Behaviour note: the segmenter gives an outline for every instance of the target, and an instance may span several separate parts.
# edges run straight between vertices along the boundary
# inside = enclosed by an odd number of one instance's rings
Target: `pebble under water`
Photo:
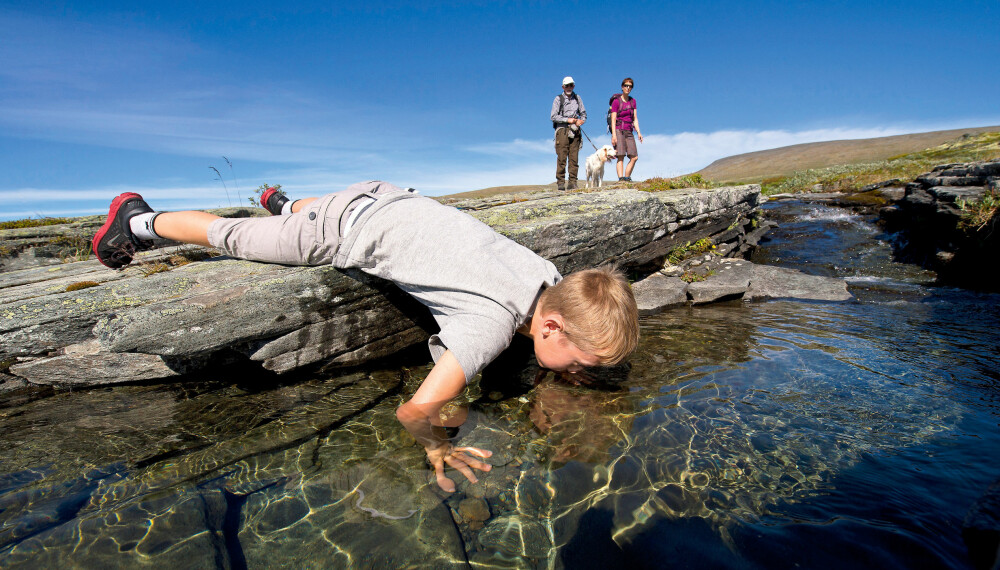
[[[962,531],[962,518],[1000,475],[1000,374],[995,363],[1000,352],[1000,295],[932,286],[933,274],[893,261],[885,237],[871,220],[844,210],[799,202],[766,205],[769,216],[779,222],[753,260],[847,279],[856,300],[843,303],[773,301],[680,308],[642,320],[642,341],[629,366],[605,371],[588,387],[542,372],[517,349],[469,390],[467,420],[455,430],[460,444],[491,448],[493,469],[473,485],[454,472],[459,491],[449,496],[436,488],[420,450],[393,415],[429,370],[425,354],[406,354],[384,368],[284,380],[245,373],[168,385],[135,385],[36,395],[14,392],[0,396],[0,567],[95,567],[279,568],[400,567],[587,568],[624,564],[640,568],[972,568]]]

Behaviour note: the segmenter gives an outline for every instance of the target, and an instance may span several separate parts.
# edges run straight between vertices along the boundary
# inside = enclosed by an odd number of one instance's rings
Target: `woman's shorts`
[[[633,159],[638,156],[634,135],[632,131],[616,130],[616,137],[617,142],[616,147],[616,153],[618,157],[626,156]]]

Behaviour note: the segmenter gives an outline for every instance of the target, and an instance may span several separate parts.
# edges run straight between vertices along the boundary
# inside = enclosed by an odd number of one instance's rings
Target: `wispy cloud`
[[[518,138],[513,141],[507,142],[498,142],[475,145],[464,147],[463,150],[475,153],[497,157],[514,157],[533,156],[539,153],[547,152],[552,149],[554,144],[552,140],[526,140]]]
[[[0,133],[24,139],[191,156],[212,157],[225,154],[238,159],[277,163],[316,164],[349,152],[359,159],[377,162],[382,151],[402,146],[406,140],[394,108],[377,108],[366,100],[347,103],[328,90],[318,90],[289,80],[264,86],[246,74],[216,73],[210,62],[219,60],[219,54],[204,51],[189,40],[155,30],[48,19],[0,13],[0,36],[6,39],[0,55]],[[378,129],[371,128],[372,117],[384,119]]]

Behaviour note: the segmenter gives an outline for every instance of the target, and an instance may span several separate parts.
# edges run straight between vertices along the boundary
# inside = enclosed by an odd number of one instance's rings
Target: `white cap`
[[[570,84],[575,84],[575,82],[571,76],[565,76],[562,82],[563,87],[564,86]]]

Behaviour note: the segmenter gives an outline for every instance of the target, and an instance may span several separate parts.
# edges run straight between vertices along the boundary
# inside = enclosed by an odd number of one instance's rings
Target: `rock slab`
[[[899,259],[920,264],[937,272],[940,281],[989,290],[1000,290],[1000,285],[985,268],[995,267],[1000,260],[998,217],[996,212],[988,219],[970,223],[965,217],[965,211],[969,205],[996,198],[1000,192],[1000,160],[940,165],[907,184],[903,196],[879,211],[881,221],[889,231],[899,233],[902,239],[894,240],[894,253]]]
[[[854,297],[847,291],[847,283],[842,279],[807,274],[791,269],[754,264],[746,260],[730,259],[716,259],[697,266],[705,275],[704,280],[687,283],[679,277],[656,273],[633,285],[633,290],[642,315],[652,315],[671,307],[688,304],[697,305],[726,300],[737,300],[794,299],[820,301],[846,301]]]
[[[37,384],[104,384],[170,378],[202,369],[211,364],[234,360],[257,362],[264,368],[282,374],[313,365],[352,366],[424,341],[435,326],[427,310],[392,285],[359,272],[339,271],[331,267],[290,267],[217,257],[186,264],[176,259],[205,254],[202,248],[179,246],[141,253],[124,271],[110,271],[93,260],[0,273],[0,371]],[[658,265],[670,251],[693,241],[714,236],[735,254],[748,251],[759,238],[760,186],[747,185],[713,189],[686,189],[652,193],[630,189],[568,193],[545,192],[458,202],[453,204],[553,262],[562,273],[611,262],[627,269]]]

